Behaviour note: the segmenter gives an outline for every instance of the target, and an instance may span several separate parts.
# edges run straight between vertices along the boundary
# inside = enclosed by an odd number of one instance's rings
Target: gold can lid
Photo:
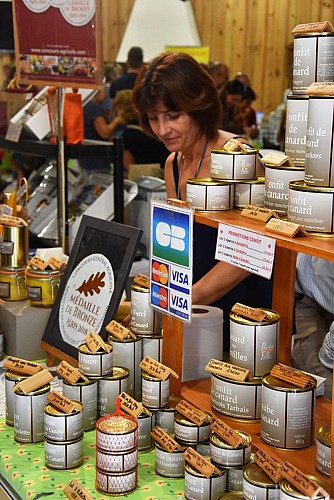
[[[204,427],[211,424],[213,420],[213,416],[208,412],[204,411],[202,411],[207,417],[207,419],[199,426],[195,423],[191,421],[184,416],[180,413],[176,411],[174,417],[174,421],[176,422],[180,425],[182,425],[190,427]]]
[[[131,286],[131,290],[143,293],[149,293],[150,291],[150,289],[141,285],[137,283],[133,283]]]
[[[101,381],[102,380],[109,380],[107,381],[118,380],[123,379],[128,377],[130,372],[128,368],[123,367],[119,366],[113,366],[113,368],[112,373],[106,376],[102,377]]]
[[[78,351],[82,354],[95,356],[93,355],[110,355],[112,352],[113,348],[111,345],[111,348],[109,352],[100,349],[94,353],[95,352],[90,351],[90,350],[87,344],[81,344],[80,346],[79,344]]]
[[[226,493],[225,493],[217,498],[217,500],[242,500],[243,498],[243,491],[230,491]]]
[[[250,463],[244,466],[243,475],[244,479],[250,483],[260,487],[279,488],[279,485],[273,482],[267,474],[254,462],[250,462]]]
[[[231,445],[225,441],[215,433],[212,433],[210,438],[210,442],[214,445],[222,448],[231,450],[235,449],[237,450],[246,448],[250,446],[252,441],[252,436],[247,433],[243,431],[235,430],[235,432],[241,436],[243,440],[236,448]]]
[[[59,409],[51,403],[46,404],[44,407],[44,411],[47,415],[56,416],[62,416],[78,414],[82,412],[83,410],[83,405],[81,402],[72,400],[71,399],[72,403],[75,403],[75,406],[71,413],[65,413]]]
[[[332,187],[317,186],[309,185],[305,184],[304,180],[298,180],[294,181],[290,181],[289,184],[289,189],[292,189],[298,191],[314,193],[324,193],[333,194],[334,192],[334,188]]]
[[[282,492],[287,495],[291,496],[297,499],[309,499],[309,497],[300,491],[286,479],[284,478],[279,482],[279,486]],[[316,476],[310,475],[306,475],[306,478],[307,477],[318,484],[323,490],[327,491],[328,487],[327,487],[326,483]],[[319,494],[314,498],[319,499],[326,498],[326,496]]]
[[[135,431],[139,427],[135,420],[131,418],[124,415],[108,415],[103,417],[97,421],[96,425],[96,429],[101,432],[108,434],[127,434]]]
[[[219,180],[211,178],[212,177],[201,178],[197,177],[199,178],[189,178],[186,180],[186,184],[193,184],[207,186],[232,186],[234,182],[227,180]]]
[[[273,376],[268,373],[263,375],[261,379],[262,385],[271,389],[280,391],[293,392],[297,393],[298,392],[305,392],[315,390],[317,383],[316,379],[310,376],[310,383],[306,388],[299,387],[290,383]]]
[[[242,144],[247,147],[247,151],[228,151],[222,148],[218,148],[214,149],[211,150],[211,153],[216,154],[238,155],[246,155],[253,154],[251,155],[258,154],[258,149],[247,146],[247,144]]]
[[[22,374],[10,370],[6,370],[5,373],[5,379],[12,381],[16,383],[20,381],[25,380],[30,375]]]
[[[156,382],[164,382],[168,380],[169,380],[170,376],[169,376],[164,380],[158,377],[156,377],[143,370],[142,371],[142,378],[149,381]]]
[[[203,474],[193,467],[190,463],[186,462],[185,465],[185,469],[190,475],[202,478],[210,479],[215,477],[219,477],[219,475],[217,472],[213,471],[211,476],[208,478]],[[220,476],[224,476],[226,474],[226,470],[225,468],[221,468],[217,465],[215,463],[215,467],[220,470],[221,473]],[[211,458],[205,457],[207,461],[211,462]]]
[[[110,334],[108,337],[108,342],[106,342],[110,345],[112,345],[112,343],[129,343],[142,342],[142,338],[140,337],[133,338],[132,336],[129,336],[123,339],[122,340]]]
[[[321,443],[326,446],[331,447],[331,427],[329,426],[322,426],[317,430],[316,435],[316,439]]]
[[[266,316],[262,321],[258,321],[248,318],[242,316],[236,313],[232,312],[231,311],[229,315],[231,320],[236,323],[244,325],[263,325],[263,326],[277,323],[279,321],[280,317],[279,313],[273,310],[269,309],[257,308],[261,311],[266,314]]]

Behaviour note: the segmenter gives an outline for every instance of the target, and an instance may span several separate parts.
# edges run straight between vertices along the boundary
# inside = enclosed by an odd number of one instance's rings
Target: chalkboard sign
[[[52,365],[55,358],[64,359],[75,364],[77,359],[77,347],[84,342],[85,336],[93,330],[104,339],[108,336],[105,327],[114,317],[123,293],[142,233],[140,229],[113,222],[107,221],[84,215],[80,224],[64,275],[61,281],[57,296],[42,338],[41,347],[49,354],[47,364]]]

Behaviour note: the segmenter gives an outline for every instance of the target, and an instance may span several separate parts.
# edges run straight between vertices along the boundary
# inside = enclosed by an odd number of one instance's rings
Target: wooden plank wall
[[[249,74],[252,85],[258,96],[254,107],[258,110],[267,113],[276,108],[281,101],[284,90],[288,88],[291,76],[293,37],[290,32],[296,24],[327,20],[334,22],[334,5],[332,0],[191,0],[202,43],[210,47],[210,60],[224,62],[229,66],[231,79],[239,70]],[[135,0],[102,0],[103,26],[103,54],[105,60],[114,60],[116,56],[133,5]]]

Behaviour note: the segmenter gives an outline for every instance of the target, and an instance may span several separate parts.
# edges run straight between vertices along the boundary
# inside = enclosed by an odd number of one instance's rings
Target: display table
[[[44,443],[28,444],[19,444],[13,440],[13,427],[6,425],[3,418],[0,423],[0,499],[18,499],[23,500],[43,497],[47,498],[47,494],[53,493],[49,498],[53,500],[66,498],[63,492],[64,487],[73,479],[77,479],[95,500],[103,500],[110,499],[110,495],[104,495],[95,490],[95,452],[96,434],[94,430],[84,433],[84,462],[82,466],[73,470],[59,471],[47,468],[44,463]],[[138,488],[130,494],[119,496],[144,500],[175,500],[184,498],[184,479],[171,479],[160,476],[155,473],[155,453],[153,449],[152,451],[138,453]],[[11,489],[8,497],[2,490],[1,484],[4,479]]]

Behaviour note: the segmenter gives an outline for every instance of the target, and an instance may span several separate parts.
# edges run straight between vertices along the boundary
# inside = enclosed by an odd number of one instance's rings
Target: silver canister
[[[215,472],[209,477],[204,476],[203,474],[199,472],[188,463],[185,463],[185,498],[188,500],[217,500],[219,496],[226,492],[226,471],[221,469],[221,475]]]
[[[230,362],[236,365],[249,370],[253,377],[260,377],[264,374],[270,371],[273,366],[277,363],[278,351],[279,327],[280,314],[275,311],[267,309],[261,309],[266,315],[262,322],[249,319],[232,312],[230,314]]]
[[[26,443],[36,443],[44,440],[44,408],[48,401],[47,397],[50,391],[50,385],[48,384],[43,387],[27,394],[25,394],[20,390],[14,393],[14,437],[15,441]]]
[[[161,313],[153,308],[150,303],[150,289],[135,283],[131,285],[131,313],[130,330],[136,335],[161,335],[162,323],[162,317]]]
[[[96,424],[96,445],[99,450],[109,452],[125,452],[129,450],[132,450],[138,446],[138,424],[135,418],[124,415],[107,415],[99,419]]]
[[[224,180],[248,180],[255,179],[256,175],[256,163],[258,156],[258,150],[253,149],[248,152],[229,152],[222,149],[216,149],[211,151],[211,159],[210,174],[213,179]]]
[[[306,156],[306,147],[307,129],[308,117],[309,95],[297,95],[291,94],[287,96],[285,144],[285,155],[289,156],[294,165],[301,166],[305,166]]]
[[[149,357],[161,363],[162,361],[162,357],[163,335],[155,335],[153,336],[142,336],[142,358]]]
[[[209,440],[211,433],[211,425],[213,418],[210,413],[204,412],[207,416],[206,420],[200,425],[197,424],[191,421],[178,412],[176,412],[174,418],[174,434],[176,439],[180,442],[190,444],[188,445],[204,442]]]
[[[234,208],[241,209],[247,208],[249,205],[263,207],[264,205],[265,181],[265,177],[260,177],[254,180],[235,182],[234,187]]]
[[[282,478],[279,484],[280,486],[280,500],[308,500],[310,497],[303,493],[287,480],[288,479]],[[330,496],[326,491],[328,488],[324,481],[317,477],[312,475],[306,475],[306,477],[318,484],[321,488],[318,494],[314,496],[314,500],[330,500]]]
[[[6,370],[5,373],[5,420],[7,425],[14,426],[14,394],[13,389],[16,384],[24,380],[29,376],[21,374],[8,370]]]
[[[274,166],[266,163],[265,166],[265,189],[264,206],[269,209],[273,210],[281,215],[286,215],[288,211],[289,193],[289,183],[292,181],[299,181],[304,179],[305,167]]]
[[[240,467],[249,463],[251,456],[251,444],[252,440],[251,436],[247,433],[238,430],[236,431],[243,440],[236,448],[230,445],[213,432],[210,437],[210,455],[212,462],[220,466],[229,467]]]
[[[86,344],[83,344],[78,347],[78,368],[82,373],[88,377],[101,377],[106,376],[112,373],[113,367],[113,354],[112,349],[108,352],[109,351],[100,350],[94,353],[90,351]]]
[[[142,338],[138,337],[135,339],[131,337],[127,338],[122,341],[110,335],[107,342],[113,346],[114,362],[117,366],[121,366],[127,368],[129,371],[129,379],[128,394],[138,401],[141,401],[141,370],[139,366],[142,359]]]
[[[155,414],[155,418],[156,426],[158,426],[167,433],[169,434],[173,434],[174,432],[174,418],[176,411],[175,406],[174,408],[168,407],[164,408],[156,409]]]
[[[234,184],[233,182],[218,180],[214,180],[210,178],[195,178],[186,180],[186,198],[187,204],[197,210],[212,211],[221,211],[230,210],[233,208],[234,196]]]
[[[314,444],[315,400],[316,379],[310,376],[310,382],[304,389],[278,379],[268,373],[262,376],[262,395],[261,418],[261,426],[260,437],[266,443],[278,448],[295,450],[306,448]]]
[[[144,371],[142,371],[142,402],[144,406],[150,409],[157,409],[167,407],[169,403],[170,388],[170,383],[169,376],[165,381],[151,375]]]
[[[97,416],[97,392],[98,388],[97,384],[97,380],[90,380],[87,382],[77,382],[73,385],[63,379],[63,395],[69,399],[81,402],[83,405],[83,427],[84,431],[88,431],[94,429],[95,427]]]
[[[138,451],[145,451],[153,448],[154,444],[154,440],[151,433],[155,426],[155,414],[153,413],[150,415],[143,411],[137,418],[138,424]]]
[[[138,467],[130,471],[119,473],[111,473],[99,470],[98,468],[96,471],[96,482],[95,482],[97,490],[111,495],[124,495],[130,493],[136,489],[138,481]]]
[[[172,452],[168,451],[157,443],[155,445],[155,470],[157,474],[165,477],[174,478],[180,478],[184,477],[184,471],[185,463],[183,455],[184,449],[177,449]]]
[[[98,389],[98,400],[97,404],[98,408],[98,416],[99,418],[108,414],[114,413],[116,409],[116,398],[123,392],[128,393],[129,383],[129,370],[126,368],[114,365],[112,374],[101,378],[97,379]]]
[[[243,496],[245,500],[280,500],[280,488],[278,484],[274,483],[264,471],[255,463],[250,463],[244,466],[243,473]]]
[[[83,441],[83,437],[81,436],[75,440],[69,441],[53,441],[46,439],[44,447],[45,451],[45,464],[48,468],[60,470],[66,470],[78,467],[83,463],[84,456]]]
[[[63,442],[76,440],[84,434],[83,425],[83,404],[79,402],[75,402],[75,407],[71,413],[65,413],[59,410],[49,402],[44,408],[44,433],[45,439],[54,442],[62,441]]]
[[[112,473],[126,472],[132,470],[138,466],[138,449],[136,448],[127,451],[111,452],[97,448],[96,453],[96,466],[99,470]]]
[[[317,470],[327,477],[331,476],[331,426],[321,426],[316,433],[316,462],[315,466]]]

